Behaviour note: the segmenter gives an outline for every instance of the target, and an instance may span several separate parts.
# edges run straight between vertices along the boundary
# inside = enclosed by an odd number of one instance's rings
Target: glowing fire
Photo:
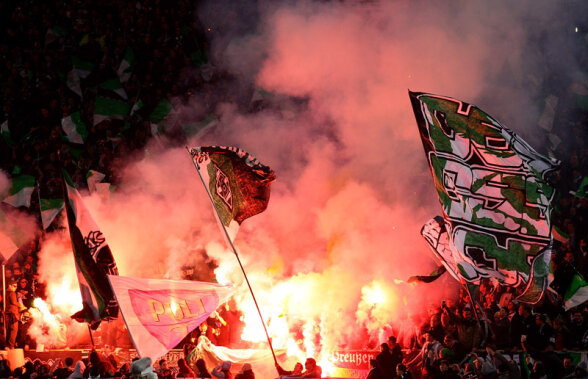
[[[61,282],[49,283],[49,287],[47,292],[48,296],[48,301],[54,309],[58,309],[64,313],[71,314],[78,311],[81,307],[82,301],[81,296],[76,278],[64,276]]]
[[[386,294],[383,289],[381,284],[377,283],[373,283],[372,287],[364,287],[362,290],[362,296],[364,300],[367,304],[375,306],[376,305],[380,305],[385,303],[386,299]]]

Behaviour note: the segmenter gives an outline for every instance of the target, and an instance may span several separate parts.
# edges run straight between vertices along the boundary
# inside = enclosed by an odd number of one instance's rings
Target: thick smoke
[[[570,16],[588,13],[563,10],[557,3],[545,1],[499,2],[467,1],[435,3],[418,1],[376,2],[230,2],[213,1],[202,3],[197,12],[211,42],[211,62],[217,71],[229,70],[235,76],[234,86],[215,89],[221,101],[213,108],[220,124],[204,136],[190,140],[190,145],[237,145],[274,169],[277,176],[267,211],[244,222],[235,243],[276,344],[285,348],[288,338],[300,332],[306,341],[318,334],[318,344],[304,343],[301,354],[317,355],[338,347],[361,348],[380,341],[385,332],[409,334],[430,305],[452,295],[455,290],[449,277],[439,284],[407,285],[408,276],[429,273],[436,263],[419,233],[422,225],[430,218],[441,213],[407,94],[408,89],[452,96],[480,106],[540,149],[544,136],[535,132],[544,88],[540,81],[546,67],[563,72],[576,66],[573,60],[554,60],[554,45],[565,47],[565,57],[573,57],[571,44],[557,43],[575,23]],[[208,266],[211,258],[217,263],[217,280],[235,283],[238,303],[251,323],[259,323],[234,255],[224,245],[206,194],[184,147],[161,150],[152,145],[142,161],[128,163],[120,176],[123,181],[117,191],[107,196],[95,194],[84,199],[106,236],[122,275],[179,278],[184,265]],[[270,92],[259,112],[246,112],[254,86]],[[210,107],[196,97],[183,115]],[[59,270],[46,261],[40,265],[42,270]],[[263,331],[254,338],[263,340]]]

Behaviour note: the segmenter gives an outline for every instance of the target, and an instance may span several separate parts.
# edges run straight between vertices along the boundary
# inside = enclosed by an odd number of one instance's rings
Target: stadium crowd
[[[25,244],[5,263],[5,282],[15,281],[19,298],[27,309],[35,297],[44,297],[44,287],[37,275],[38,251],[46,233],[51,233],[60,223],[56,221],[43,229],[39,209],[39,198],[61,198],[60,167],[68,171],[78,189],[88,189],[87,174],[91,170],[105,174],[104,181],[116,185],[119,160],[143,154],[148,140],[164,132],[171,143],[182,143],[190,131],[178,124],[163,126],[170,107],[176,102],[188,102],[195,93],[206,99],[205,116],[214,109],[215,93],[212,89],[230,80],[230,73],[220,72],[208,63],[207,29],[198,23],[194,1],[122,0],[67,0],[39,2],[29,1],[1,1],[0,74],[2,136],[0,140],[0,169],[12,177],[31,175],[37,184],[30,206],[17,209],[36,218],[41,232]],[[369,378],[448,377],[576,378],[587,377],[586,361],[578,363],[578,356],[570,353],[588,350],[588,302],[566,311],[562,306],[562,299],[576,272],[588,278],[588,182],[584,181],[588,176],[588,109],[575,100],[571,83],[565,81],[549,90],[560,98],[553,128],[565,142],[558,145],[546,140],[553,155],[562,160],[561,169],[550,178],[560,194],[553,215],[553,223],[559,230],[552,257],[554,281],[541,302],[533,307],[518,303],[512,290],[483,283],[475,294],[464,290],[454,299],[449,299],[431,312],[428,321],[409,344],[401,347],[393,336],[379,347],[383,350],[373,362]],[[38,361],[28,363],[22,368],[10,368],[6,360],[0,360],[0,378],[77,378],[93,376],[131,377],[132,367],[139,376],[151,363],[118,364],[94,351],[86,361],[56,360],[53,367]],[[201,363],[181,361],[171,370],[165,361],[157,362],[155,372],[161,378],[204,374],[207,370]],[[96,104],[105,99],[111,104],[124,104],[122,113],[97,114]],[[78,114],[81,141],[64,130],[67,118]],[[26,321],[18,334],[16,347],[35,346],[26,334]],[[217,377],[226,377],[222,366],[209,373]],[[2,212],[13,212],[9,205],[2,203]],[[246,369],[235,377],[251,378]],[[220,331],[224,325],[212,322]],[[218,331],[219,338],[230,338]]]

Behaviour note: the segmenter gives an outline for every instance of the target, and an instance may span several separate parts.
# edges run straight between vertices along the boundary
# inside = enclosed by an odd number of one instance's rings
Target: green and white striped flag
[[[82,144],[84,143],[88,135],[88,131],[86,125],[81,118],[81,112],[77,111],[62,119],[62,127],[67,136],[68,140],[73,143]]]
[[[165,98],[161,100],[157,104],[152,112],[149,117],[149,120],[154,123],[159,123],[167,117],[173,112],[173,107],[171,103]]]
[[[63,199],[45,199],[41,198],[40,200],[41,220],[42,218],[43,229],[47,229],[59,213],[64,207],[64,203]]]
[[[96,125],[102,121],[108,119],[124,119],[128,115],[130,110],[130,106],[125,102],[114,99],[101,96],[97,96],[95,101],[94,112],[94,125]]]
[[[111,91],[115,93],[122,98],[126,100],[128,99],[126,92],[123,87],[121,82],[119,78],[114,78],[107,80],[100,84],[99,87],[103,89]]]
[[[34,238],[34,222],[28,219],[23,218],[19,213],[5,212],[0,206],[0,252],[4,260],[8,260],[18,249],[33,238]]]
[[[118,68],[117,73],[122,83],[126,83],[130,78],[136,61],[135,56],[133,50],[129,47],[126,48],[125,54]]]
[[[86,175],[86,177],[88,188],[91,193],[96,191],[96,184],[101,182],[105,177],[105,174],[102,173],[94,170],[89,170]]]
[[[577,191],[570,191],[570,195],[571,194],[577,197],[584,198],[588,198],[588,177],[583,177],[582,182],[581,182]]]
[[[94,68],[94,64],[90,62],[85,61],[76,57],[71,57],[72,61],[73,67],[77,74],[80,78],[85,78],[92,72]]]
[[[145,104],[141,101],[143,100],[137,100],[137,101],[133,106],[131,109],[130,114],[130,116],[132,116],[137,112],[144,108]]]
[[[35,185],[35,177],[28,175],[21,175],[12,179],[12,186],[9,191],[8,195],[4,198],[3,202],[11,205],[17,208],[23,206],[30,207],[31,198]]]
[[[0,126],[0,132],[3,138],[7,144],[11,145],[15,145],[15,143],[13,139],[12,138],[11,133],[8,126],[8,120],[5,120]]]
[[[55,25],[54,27],[48,28],[45,37],[45,46],[46,46],[54,42],[60,38],[66,36],[68,33],[67,29],[64,28],[60,26]]]
[[[74,69],[72,69],[72,70],[68,72],[66,79],[66,84],[69,89],[80,97],[80,98],[83,97],[83,91],[82,93],[80,78],[78,72]]]
[[[580,273],[576,271],[573,276],[569,285],[564,295],[564,302],[566,311],[571,309],[588,301],[588,282],[584,279]]]

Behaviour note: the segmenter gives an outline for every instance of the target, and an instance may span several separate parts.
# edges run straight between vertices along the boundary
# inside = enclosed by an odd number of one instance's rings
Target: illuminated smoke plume
[[[373,347],[389,334],[409,335],[427,314],[427,307],[456,293],[449,277],[428,285],[408,285],[408,276],[429,273],[435,262],[419,232],[423,223],[441,212],[426,162],[408,96],[408,89],[447,95],[475,103],[535,144],[542,142],[542,135],[531,135],[540,108],[535,101],[539,88],[531,86],[532,76],[541,77],[542,67],[529,71],[528,58],[541,56],[528,41],[551,23],[534,23],[539,17],[558,19],[556,26],[572,26],[571,14],[548,2],[525,1],[517,3],[464,1],[439,4],[428,2],[236,2],[211,1],[197,8],[212,44],[211,63],[218,70],[230,70],[235,78],[233,87],[209,85],[221,100],[212,108],[220,123],[204,136],[189,141],[189,145],[230,145],[244,149],[277,172],[267,211],[244,222],[235,241],[275,344],[302,359],[309,354],[320,358],[331,349]],[[85,196],[86,204],[105,233],[122,275],[180,278],[183,265],[204,266],[215,260],[217,280],[236,284],[238,307],[245,312],[245,338],[262,342],[265,337],[236,261],[223,242],[206,195],[184,146],[160,151],[153,144],[142,161],[128,163],[121,173],[122,182],[114,194]],[[258,112],[244,112],[256,86],[272,93]],[[192,105],[181,111],[182,115],[203,114],[209,105],[195,95]],[[59,271],[43,262],[40,269]]]

